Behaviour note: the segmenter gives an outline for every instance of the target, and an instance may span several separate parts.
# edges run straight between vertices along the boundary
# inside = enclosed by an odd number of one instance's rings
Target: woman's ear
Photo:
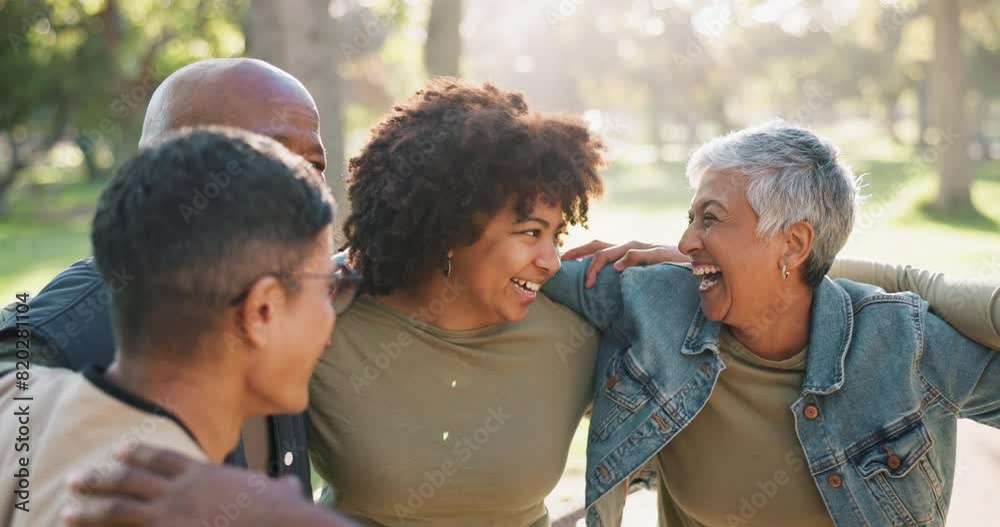
[[[783,256],[784,263],[791,269],[797,268],[805,262],[811,252],[815,234],[814,230],[811,224],[805,221],[801,221],[792,225],[785,233],[785,250]]]

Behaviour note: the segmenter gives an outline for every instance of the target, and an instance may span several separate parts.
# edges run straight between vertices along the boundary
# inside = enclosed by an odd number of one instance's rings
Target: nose
[[[678,249],[684,254],[692,258],[697,251],[701,250],[702,246],[700,233],[697,230],[694,223],[690,223],[687,227],[682,236],[678,245]]]
[[[549,273],[549,276],[553,275],[560,269],[561,265],[558,248],[555,244],[539,244],[543,246],[535,260],[535,265],[545,270]]]

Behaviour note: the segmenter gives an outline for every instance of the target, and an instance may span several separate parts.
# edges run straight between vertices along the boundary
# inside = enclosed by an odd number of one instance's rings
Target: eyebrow
[[[728,212],[728,210],[720,201],[713,199],[709,199],[699,205],[703,209],[714,204],[724,210],[722,211]],[[694,206],[691,210],[696,209],[694,208],[699,208],[699,206]],[[691,211],[688,213],[691,214]]]
[[[529,216],[516,220],[515,223],[537,222],[542,224],[545,228],[549,228],[551,226],[550,222],[542,218],[533,216]],[[562,229],[566,227],[566,223],[561,221],[557,228],[558,229]]]

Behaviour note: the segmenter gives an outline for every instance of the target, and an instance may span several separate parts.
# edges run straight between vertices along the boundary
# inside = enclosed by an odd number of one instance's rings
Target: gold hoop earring
[[[444,274],[446,278],[451,276],[452,268],[451,257],[448,257],[446,261],[446,265],[444,270]]]
[[[790,274],[788,270],[787,269],[787,264],[783,263],[781,271],[783,279],[787,279],[788,278]]]

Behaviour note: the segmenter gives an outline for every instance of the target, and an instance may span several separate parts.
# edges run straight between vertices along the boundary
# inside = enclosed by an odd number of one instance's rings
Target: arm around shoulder
[[[1000,429],[1000,355],[966,337],[935,315],[926,312],[923,333],[923,348],[920,360],[920,375],[940,392],[960,417],[972,419]]]
[[[573,260],[563,261],[560,271],[544,284],[541,291],[555,301],[565,305],[578,313],[600,330],[604,331],[621,316],[622,296],[620,280],[621,274],[612,267],[608,266],[603,268],[598,275],[596,283],[590,288],[585,287],[586,271],[590,263],[590,258],[582,260]]]
[[[906,265],[896,265],[858,258],[841,258],[837,257],[829,273],[832,278],[842,278],[876,285],[891,293],[910,291],[927,300],[931,311],[939,316],[968,338],[995,351],[1000,351],[1000,285],[963,279]]]

